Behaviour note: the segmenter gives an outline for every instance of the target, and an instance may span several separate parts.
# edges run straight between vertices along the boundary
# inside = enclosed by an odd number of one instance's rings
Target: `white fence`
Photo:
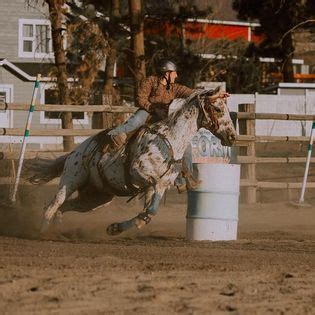
[[[308,92],[304,95],[276,95],[254,94],[235,94],[230,97],[228,101],[228,105],[231,111],[238,111],[238,104],[245,103],[256,103],[256,113],[270,113],[293,114],[315,114],[315,93]],[[311,122],[299,121],[287,121],[265,120],[258,120],[256,123],[256,135],[281,136],[301,136],[308,135],[311,129]]]
[[[280,95],[258,94],[232,94],[228,101],[228,105],[231,111],[238,111],[238,104],[247,103],[256,103],[256,113],[271,113],[294,114],[315,114],[315,92],[306,91],[305,95]],[[260,120],[256,121],[256,135],[277,136],[302,136],[309,135],[311,128],[311,122],[299,121]],[[0,127],[14,127],[18,118],[20,123],[22,119],[24,124],[24,120],[20,113],[18,116],[17,114],[13,115],[13,112],[8,115],[9,110],[1,112]],[[38,137],[34,136],[29,138],[29,143],[34,143],[42,145],[44,144],[56,145],[62,143],[62,137],[58,136],[54,137]],[[0,139],[0,143],[19,143],[23,137],[16,136],[2,136]],[[60,125],[49,125],[37,123],[37,126],[32,127],[32,129],[38,129],[40,124],[40,129],[60,129]],[[76,128],[81,129],[89,129],[91,125],[90,121],[87,125],[76,125]],[[83,137],[75,137],[75,142],[78,143],[82,142],[87,137],[81,136]],[[6,122],[4,117],[9,117],[14,118]],[[34,113],[35,119],[41,112]],[[89,115],[89,120],[91,120],[91,115]]]

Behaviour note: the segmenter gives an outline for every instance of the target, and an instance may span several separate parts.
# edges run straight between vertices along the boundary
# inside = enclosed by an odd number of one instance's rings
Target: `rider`
[[[114,149],[118,149],[126,142],[127,134],[143,126],[150,115],[154,117],[155,121],[161,120],[167,117],[170,103],[176,98],[187,98],[194,90],[182,85],[175,83],[177,76],[177,67],[171,60],[164,60],[160,63],[157,76],[150,76],[143,80],[140,86],[137,97],[137,103],[140,109],[133,114],[125,123],[115,128],[108,133],[111,137],[111,147]]]

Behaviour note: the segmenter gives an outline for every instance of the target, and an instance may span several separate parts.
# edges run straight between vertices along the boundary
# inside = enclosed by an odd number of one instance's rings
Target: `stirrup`
[[[125,143],[127,138],[127,135],[124,133],[120,133],[122,134],[113,135],[109,135],[111,139],[112,144],[114,149],[118,149],[122,147]]]
[[[124,133],[122,133],[117,135],[113,135],[107,134],[106,136],[108,137],[108,141],[104,146],[102,149],[102,151],[104,154],[108,152],[108,151],[114,153],[112,152],[117,152],[118,150],[122,148],[125,143],[127,139],[127,135]]]

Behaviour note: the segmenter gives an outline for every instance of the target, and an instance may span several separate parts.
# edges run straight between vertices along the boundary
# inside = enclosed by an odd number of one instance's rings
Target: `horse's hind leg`
[[[89,186],[88,188],[80,189],[78,191],[78,197],[71,200],[67,200],[60,208],[61,213],[69,211],[87,212],[95,209],[101,206],[105,206],[109,204],[112,200],[114,196],[111,194],[106,194],[98,190],[93,186]]]
[[[76,189],[76,188],[71,185],[63,184],[64,185],[60,185],[58,191],[55,196],[51,203],[46,207],[44,215],[44,220],[43,224],[42,229],[43,230],[49,225],[54,218],[59,208],[65,201]]]
[[[58,210],[61,206],[75,191],[81,187],[87,182],[88,178],[88,173],[86,169],[82,166],[82,161],[78,161],[78,159],[74,161],[69,158],[65,166],[64,171],[60,179],[59,188],[57,193],[51,203],[46,207],[44,215],[44,220],[42,230],[44,230],[56,216]]]

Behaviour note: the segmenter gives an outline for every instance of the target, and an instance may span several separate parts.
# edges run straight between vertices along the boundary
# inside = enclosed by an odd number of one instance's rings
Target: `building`
[[[52,46],[50,23],[48,16],[48,7],[39,3],[36,7],[28,6],[25,0],[1,0],[0,8],[0,96],[4,96],[6,102],[23,103],[30,104],[35,80],[38,73],[42,75],[38,101],[42,104],[48,103],[52,103],[51,93],[51,89],[54,85],[50,82],[50,74],[52,70],[54,61],[54,57]],[[7,111],[0,112],[0,127],[17,128],[24,128],[28,113],[24,111]],[[61,120],[55,114],[47,112],[34,112],[31,128],[35,129],[52,128],[58,128],[61,124]],[[28,142],[45,144],[52,143],[62,143],[62,137],[30,137]],[[90,126],[90,120],[86,114],[80,114],[79,119],[74,119],[74,124],[79,127],[85,126],[86,128]],[[1,143],[17,143],[21,141],[21,137],[17,137],[1,136]],[[77,137],[76,142],[81,141],[80,137]]]

